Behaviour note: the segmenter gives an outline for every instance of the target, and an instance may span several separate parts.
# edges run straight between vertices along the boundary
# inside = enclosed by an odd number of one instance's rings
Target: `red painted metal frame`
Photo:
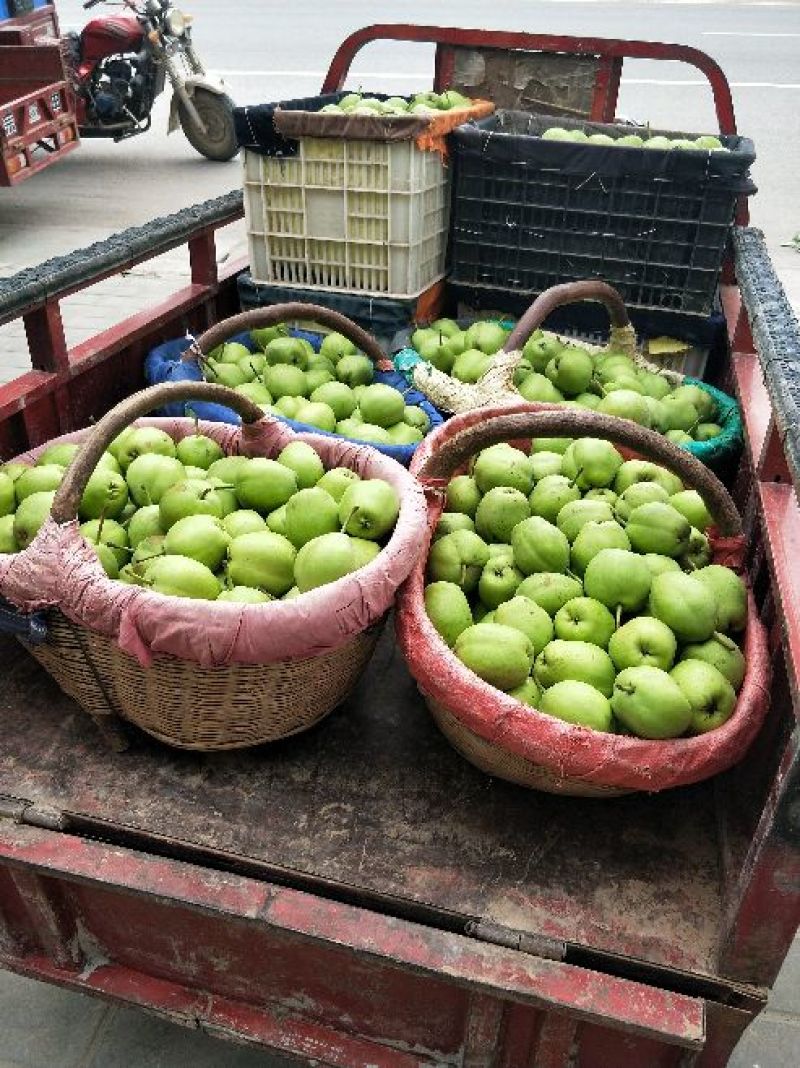
[[[0,824],[0,961],[12,970],[150,1008],[176,1021],[328,1064],[397,1066],[459,1064],[562,1066],[580,1048],[580,1065],[628,1063],[655,1065],[724,1065],[701,1052],[707,1037],[704,1001],[388,917],[293,890],[5,821]]]
[[[6,84],[17,78],[19,87],[12,99],[0,98],[0,186],[16,185],[56,162],[80,145],[72,89],[66,76],[59,45],[0,45],[0,67]],[[4,120],[13,123],[15,133],[8,134],[3,126]]]
[[[713,93],[720,131],[725,134],[736,134],[735,112],[729,84],[722,70],[712,58],[698,50],[684,45],[638,41],[431,26],[377,24],[355,31],[340,46],[332,61],[322,87],[323,94],[342,88],[355,55],[366,45],[377,40],[389,40],[436,44],[438,53],[444,46],[453,47],[535,51],[599,57],[601,61],[591,115],[597,121],[610,121],[614,118],[622,61],[626,58],[678,61],[693,65],[706,76]],[[435,89],[446,88],[447,75],[452,73],[440,61],[437,65]]]

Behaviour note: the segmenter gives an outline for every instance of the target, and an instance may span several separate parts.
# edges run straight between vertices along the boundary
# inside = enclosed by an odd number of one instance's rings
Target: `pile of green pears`
[[[364,479],[348,468],[325,469],[318,454],[307,442],[290,442],[275,459],[226,456],[215,440],[196,432],[176,442],[160,428],[127,428],[109,445],[88,481],[79,506],[80,529],[110,578],[146,587],[160,593],[197,599],[255,603],[291,599],[361,568],[375,558],[395,527],[400,505],[396,490],[383,479]],[[13,461],[0,467],[0,552],[14,553],[28,546],[49,514],[55,493],[80,446],[60,442],[45,449],[34,466]]]
[[[435,628],[457,657],[480,678],[540,712],[596,730],[659,740],[707,732],[721,726],[732,714],[745,674],[745,660],[737,641],[747,622],[746,585],[732,569],[712,563],[706,531],[712,519],[701,497],[665,468],[641,459],[626,460],[610,442],[594,438],[534,439],[529,454],[505,442],[483,450],[473,460],[470,472],[452,477],[427,560],[426,611]]]
[[[633,133],[615,137],[604,133],[586,134],[583,130],[577,129],[568,130],[560,127],[550,127],[540,135],[543,140],[580,142],[594,144],[667,150],[729,152],[716,135],[703,135],[696,138],[669,138],[663,135],[653,135],[645,138]]]
[[[390,97],[385,101],[359,93],[346,94],[337,104],[327,104],[320,109],[320,113],[364,115],[391,117],[414,115],[419,116],[431,116],[443,112],[470,107],[472,103],[471,99],[454,90],[450,89],[440,93],[430,91],[417,93],[408,98],[397,96]]]
[[[203,373],[207,381],[227,386],[247,397],[266,411],[355,440],[388,445],[412,445],[418,443],[431,427],[429,417],[421,407],[405,404],[403,394],[389,385],[374,382],[374,364],[343,335],[333,332],[323,338],[318,353],[306,339],[289,336],[285,325],[252,330],[249,335],[259,351],[254,353],[238,342],[228,342],[215,348],[203,362]]]
[[[710,394],[696,385],[672,386],[662,374],[642,369],[626,354],[607,349],[595,354],[577,344],[566,343],[553,333],[537,330],[524,346],[521,360],[514,374],[514,384],[523,398],[530,402],[560,403],[630,420],[661,433],[677,444],[710,440],[721,433],[716,402]],[[452,319],[439,319],[428,327],[416,329],[410,341],[419,355],[438,369],[465,383],[475,383],[491,366],[495,356],[505,343],[509,332],[496,321],[477,321],[463,331]]]

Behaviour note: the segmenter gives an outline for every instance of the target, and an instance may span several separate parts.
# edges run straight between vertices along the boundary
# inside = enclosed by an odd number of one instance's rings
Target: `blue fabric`
[[[180,356],[192,343],[187,337],[162,343],[151,351],[145,359],[144,370],[146,382],[150,385],[166,382],[189,381],[203,381],[203,375],[196,360],[182,361]],[[209,402],[193,401],[172,403],[161,408],[157,414],[170,417],[184,417],[190,412],[199,419],[238,424],[241,418],[232,409]],[[403,393],[406,404],[420,406],[429,417],[432,429],[444,421],[441,414],[422,393],[411,387],[405,377],[396,371],[384,372],[375,370],[374,382],[389,385]],[[386,445],[361,441],[396,460],[405,466],[409,466],[417,445]],[[339,438],[343,437],[274,413],[275,417],[298,432],[307,432]],[[301,330],[290,329],[289,334],[309,340],[315,351],[319,350],[323,335]],[[229,341],[238,342],[254,352],[258,350],[247,333],[231,336]]]

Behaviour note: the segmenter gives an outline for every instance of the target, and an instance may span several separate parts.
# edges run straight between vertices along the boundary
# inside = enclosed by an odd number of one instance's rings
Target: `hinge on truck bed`
[[[564,942],[541,935],[515,930],[487,920],[470,920],[465,927],[465,933],[481,941],[531,954],[546,959],[564,961],[566,954],[566,946]]]

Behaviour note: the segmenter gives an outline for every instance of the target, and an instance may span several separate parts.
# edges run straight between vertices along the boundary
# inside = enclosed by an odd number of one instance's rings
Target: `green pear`
[[[600,401],[597,407],[598,412],[612,417],[630,420],[642,426],[649,428],[651,423],[650,414],[650,409],[644,397],[638,393],[628,388],[608,392]]]
[[[221,591],[220,583],[209,568],[197,561],[180,555],[160,555],[148,562],[142,583],[155,592],[171,596],[185,597],[194,599],[215,600]]]
[[[557,389],[566,396],[575,396],[586,391],[592,379],[593,363],[590,355],[584,349],[574,346],[566,346],[549,362],[546,368],[546,375]]]
[[[532,454],[530,458],[530,465],[533,476],[534,482],[537,482],[543,478],[548,476],[561,474],[563,458],[561,454],[553,452],[540,452]]]
[[[687,398],[669,394],[661,402],[667,417],[669,430],[676,430],[691,431],[699,421],[699,416],[696,408]]]
[[[220,519],[211,515],[195,514],[186,517],[178,521],[170,527],[164,541],[164,551],[168,554],[186,556],[203,564],[213,572],[217,570],[225,557],[231,540]]]
[[[222,517],[222,525],[226,533],[232,538],[245,534],[267,529],[267,525],[263,517],[253,510],[243,509],[238,509]]]
[[[374,384],[368,386],[363,392],[359,400],[359,407],[363,417],[366,422],[386,428],[390,427],[403,420],[405,406],[403,395],[397,390],[390,386],[382,384]]]
[[[464,383],[474,384],[485,374],[492,365],[493,357],[488,355],[477,349],[469,348],[455,358],[450,372],[452,377]]]
[[[530,403],[560,403],[565,399],[563,395],[546,376],[540,373],[534,372],[526,377],[518,386],[518,390],[521,396]]]
[[[593,686],[582,681],[569,679],[557,683],[544,691],[538,706],[540,711],[569,723],[603,732],[610,732],[612,728],[612,715],[611,706],[606,696]]]
[[[393,529],[400,511],[400,501],[397,491],[387,481],[380,479],[365,479],[355,483],[346,489],[339,503],[338,514],[343,531],[352,536],[373,540],[381,539]]]
[[[459,586],[451,582],[437,581],[425,586],[424,597],[426,611],[434,627],[448,646],[452,647],[461,633],[473,624],[473,615],[465,594]]]
[[[716,629],[722,631],[738,631],[743,629],[747,620],[747,588],[743,580],[731,569],[721,565],[711,564],[694,572],[693,577],[714,595],[716,606]]]
[[[713,423],[699,423],[694,431],[694,440],[701,442],[711,440],[719,436],[723,432],[723,428],[719,424]]]
[[[583,594],[583,585],[577,578],[560,573],[541,572],[532,574],[523,580],[517,591],[517,597],[525,597],[533,601],[545,610],[549,616],[554,617],[558,610],[570,600]]]
[[[596,487],[606,487],[612,484],[623,461],[621,456],[611,443],[606,440],[586,437],[577,440],[565,451],[562,467],[563,474],[575,482],[579,489],[586,490]]]
[[[267,514],[266,519],[266,525],[267,529],[274,533],[286,536],[286,506],[285,504]]]
[[[516,565],[526,576],[537,572],[565,572],[569,563],[569,544],[565,536],[556,526],[539,516],[533,516],[516,525],[512,532],[511,539]]]
[[[187,516],[205,514],[221,518],[234,508],[228,509],[221,493],[206,481],[187,479],[169,487],[162,496],[159,505],[161,526],[167,531],[179,520]]]
[[[294,565],[294,576],[296,584],[301,593],[308,591],[337,580],[357,569],[356,556],[352,541],[345,533],[329,532],[312,539],[304,544],[298,551]]]
[[[746,672],[746,662],[744,656],[736,643],[726,635],[715,633],[711,638],[702,643],[694,643],[684,646],[680,656],[680,660],[688,659],[705,661],[715,667],[728,681],[737,693],[743,682]]]
[[[713,520],[700,494],[695,490],[683,490],[672,495],[668,499],[670,504],[682,514],[692,526],[703,532],[710,526]]]
[[[64,442],[48,446],[39,456],[36,461],[36,466],[51,465],[49,464],[60,466],[65,468],[70,465],[74,458],[80,450],[80,445],[75,443],[62,443]]]
[[[663,375],[656,372],[650,372],[644,371],[638,373],[639,380],[645,390],[645,394],[655,399],[660,401],[672,391],[669,382]]]
[[[299,407],[295,416],[297,422],[329,432],[336,432],[336,418],[332,410],[327,404],[308,401]]]
[[[506,444],[499,444],[482,450],[476,459],[472,474],[479,492],[486,493],[495,487],[504,486],[514,488],[527,495],[531,492],[533,481],[530,459],[523,452]]]
[[[213,349],[208,355],[209,360],[222,364],[235,364],[251,355],[248,348],[240,343],[236,342],[226,342]]]
[[[279,461],[259,457],[251,460],[236,478],[234,483],[236,496],[240,506],[266,514],[286,503],[298,488],[298,480],[294,469]],[[244,586],[250,583],[242,582]]]
[[[132,565],[138,565],[143,564],[154,559],[155,557],[165,555],[165,535],[153,535],[145,538],[140,541],[133,552],[129,562]]]
[[[653,553],[679,558],[688,548],[691,528],[687,519],[669,504],[662,501],[652,501],[638,506],[632,510],[625,526],[625,531],[634,550],[640,553]]]
[[[80,529],[81,534],[94,545],[104,544],[114,555],[118,568],[124,566],[128,561],[130,555],[129,540],[126,530],[119,523],[112,519],[94,519],[81,524]]]
[[[570,557],[571,569],[579,575],[584,575],[591,560],[601,551],[610,549],[627,550],[631,549],[631,544],[623,528],[617,523],[613,521],[591,522],[584,525],[576,537],[572,545]]]
[[[55,490],[49,490],[32,493],[21,501],[14,516],[13,531],[13,536],[21,549],[25,549],[30,544],[49,515],[55,495]]]
[[[543,452],[552,452],[561,454],[563,456],[567,450],[573,443],[575,439],[566,437],[562,438],[541,438],[533,439],[531,443],[531,455]]]
[[[466,339],[468,347],[475,347],[487,355],[493,356],[504,346],[507,333],[498,323],[487,321],[480,321],[471,325],[466,332]]]
[[[475,515],[475,528],[478,534],[487,541],[509,542],[513,528],[520,522],[530,517],[531,509],[528,500],[522,492],[507,486],[498,486],[488,491],[479,503]]]
[[[556,523],[558,527],[565,535],[572,545],[579,533],[587,523],[603,523],[614,519],[614,513],[610,505],[604,501],[598,500],[581,499],[566,503],[559,512],[556,518]]]
[[[712,422],[717,415],[717,406],[713,396],[699,385],[687,384],[680,386],[673,390],[671,396],[676,399],[685,399],[696,409],[700,422]]]
[[[167,490],[185,479],[185,468],[177,458],[155,453],[145,453],[134,458],[127,468],[125,476],[130,495],[139,506],[158,504]]]
[[[500,604],[513,598],[517,588],[524,578],[523,574],[513,565],[513,561],[502,555],[498,555],[488,560],[481,573],[478,585],[478,594],[481,601],[491,609],[496,609]]]
[[[618,495],[622,495],[630,486],[642,482],[651,482],[660,485],[669,496],[683,490],[683,484],[679,478],[661,466],[645,460],[634,459],[623,462],[616,473],[613,488]]]
[[[14,488],[17,504],[21,504],[27,497],[40,492],[48,492],[57,489],[63,480],[65,468],[59,465],[48,464],[31,467],[21,474],[14,483]]]
[[[330,469],[322,475],[315,484],[317,488],[324,489],[338,504],[346,490],[352,484],[360,480],[359,475],[350,469],[338,467]],[[304,483],[308,481],[309,473],[307,478],[300,475]],[[302,484],[301,488],[311,488]]]
[[[102,515],[113,519],[119,516],[128,501],[128,486],[123,476],[107,469],[96,469],[89,478],[83,492],[79,505],[79,517],[83,520],[99,519]]]
[[[467,475],[459,475],[449,481],[446,491],[446,507],[448,511],[461,512],[474,518],[481,499],[481,492],[478,488],[474,478]]]
[[[714,592],[696,578],[677,571],[667,571],[652,578],[649,602],[649,614],[661,620],[672,630],[679,642],[703,642],[710,638],[716,627],[717,604]]]
[[[274,406],[276,414],[279,414],[289,419],[294,419],[303,403],[303,396],[294,396],[284,395],[277,400]]]
[[[338,505],[328,493],[317,487],[300,490],[287,501],[285,519],[285,535],[297,549],[313,539],[325,534],[338,531],[340,526]]]
[[[712,557],[712,552],[709,540],[702,532],[693,527],[690,530],[689,542],[685,552],[680,556],[679,561],[683,570],[691,573],[710,564]]]
[[[434,530],[433,542],[444,536],[456,530],[462,530],[475,531],[475,523],[470,517],[463,513],[455,512],[444,512],[440,517]]]
[[[681,660],[670,672],[672,679],[676,682],[691,706],[692,712],[690,731],[694,734],[706,733],[719,727],[730,718],[736,703],[736,694],[728,679],[724,677],[718,669],[705,661],[690,658]]]
[[[308,351],[300,339],[287,336],[275,338],[266,345],[264,352],[267,364],[272,367],[282,365],[287,365],[296,367],[302,371],[306,369],[308,362]]]
[[[611,696],[614,684],[614,665],[606,651],[594,644],[578,640],[553,639],[536,658],[534,668],[534,677],[538,684],[545,690],[559,682],[567,679],[584,682],[596,688],[607,698]]]
[[[637,611],[646,603],[651,586],[651,573],[642,557],[632,552],[619,548],[605,548],[592,557],[584,572],[584,588],[586,595],[600,601],[608,608],[619,615],[623,610],[629,612]]]
[[[161,523],[160,510],[158,503],[139,508],[128,522],[127,532],[129,543],[134,549],[144,538],[155,535],[163,535],[167,533]]]
[[[554,622],[555,637],[568,641],[585,641],[605,649],[616,628],[614,617],[604,605],[593,599],[585,597],[578,597],[569,601],[557,612]]]
[[[509,696],[532,708],[538,708],[541,700],[541,691],[534,679],[529,677],[519,686],[507,692]]]
[[[454,647],[455,654],[465,665],[483,680],[501,690],[512,690],[522,685],[529,674],[533,656],[533,648],[529,640],[520,630],[498,624],[484,622],[465,629],[456,640]]]
[[[690,703],[677,683],[667,672],[653,666],[642,665],[623,669],[616,678],[611,699],[612,710],[619,721],[634,734],[640,737],[652,739],[667,739],[677,737],[685,733],[689,727],[692,719],[692,709]]]
[[[616,630],[609,640],[608,651],[618,671],[643,665],[656,667],[667,672],[673,665],[677,648],[677,642],[671,630],[659,620],[649,616],[639,616],[632,619]]]
[[[562,342],[554,335],[545,333],[538,336],[531,336],[523,348],[523,357],[531,366],[534,372],[543,373],[550,361],[558,355],[564,347]]]
[[[642,556],[652,576],[668,571],[682,571],[680,563],[675,559],[655,553],[647,553]]]
[[[670,441],[675,444],[683,446],[690,443],[694,440],[690,434],[682,430],[667,430],[664,436]]]
[[[268,530],[241,535],[231,540],[228,551],[227,575],[232,585],[242,585],[262,590],[274,596],[281,596],[295,584],[294,569],[297,552],[287,538]]]
[[[15,483],[21,475],[29,469],[30,465],[19,461],[13,461],[0,465],[0,471]]]
[[[613,508],[615,507],[618,499],[618,494],[612,489],[605,487],[597,487],[585,492],[583,500],[595,500],[602,501],[609,504]]]
[[[539,480],[529,496],[530,512],[541,517],[554,524],[557,517],[562,508],[568,503],[577,501],[580,497],[580,490],[571,480],[563,475],[548,475]]]
[[[653,482],[637,482],[627,488],[618,498],[614,511],[618,521],[624,523],[629,519],[632,511],[640,505],[657,501],[667,503],[670,499],[665,489],[660,484]]]
[[[11,513],[0,518],[0,554],[12,554],[18,552],[20,548],[14,535],[14,526],[15,516]]]
[[[6,474],[0,473],[0,516],[4,517],[13,514],[16,508],[16,498],[14,485],[14,481]]]
[[[538,655],[553,638],[553,623],[547,612],[532,600],[519,596],[515,596],[497,605],[492,616],[494,622],[520,630],[530,641],[534,651],[534,655]]]
[[[487,545],[477,534],[463,530],[457,530],[432,543],[428,559],[428,570],[431,578],[435,581],[448,581],[457,585],[468,593],[477,588],[483,569],[490,559]]]
[[[594,410],[598,410],[601,399],[596,393],[585,392],[575,396],[575,403],[582,407]]]
[[[222,591],[217,598],[217,602],[248,603],[266,603],[274,599],[270,595],[254,588],[243,586],[236,586]]]

